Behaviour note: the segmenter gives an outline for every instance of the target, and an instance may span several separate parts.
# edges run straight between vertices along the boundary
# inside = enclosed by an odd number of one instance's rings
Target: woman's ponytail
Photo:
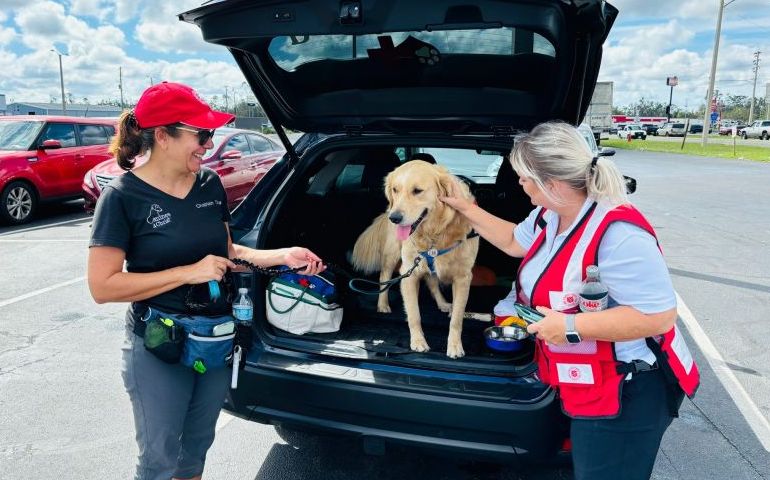
[[[120,116],[118,121],[117,132],[110,145],[110,152],[116,159],[120,167],[124,170],[129,170],[133,168],[135,164],[135,157],[144,153],[151,145],[153,139],[152,135],[145,135],[138,124],[135,116],[133,110],[125,110]],[[152,129],[148,133],[153,134]]]
[[[613,205],[619,205],[628,203],[625,180],[619,170],[613,162],[601,157],[593,157],[589,167],[586,182],[586,189],[589,196],[599,200],[603,200]]]

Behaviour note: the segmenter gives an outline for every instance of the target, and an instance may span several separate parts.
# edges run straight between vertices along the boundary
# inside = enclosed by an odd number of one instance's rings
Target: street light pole
[[[123,91],[122,74],[122,67],[119,67],[119,84],[120,98],[121,110],[125,108],[124,103]]]
[[[62,55],[67,55],[62,53],[55,49],[50,50],[58,55],[60,71],[61,98],[63,114],[67,115],[66,114],[66,108],[65,95],[63,75]]]
[[[703,126],[704,125],[702,136],[702,146],[706,147],[708,131],[711,124],[710,119],[710,107],[714,90],[715,77],[720,39],[721,30],[721,26],[724,8],[734,2],[736,0],[731,0],[725,4],[724,0],[720,0],[715,36],[711,67],[709,81],[709,87],[707,93],[706,103]]]

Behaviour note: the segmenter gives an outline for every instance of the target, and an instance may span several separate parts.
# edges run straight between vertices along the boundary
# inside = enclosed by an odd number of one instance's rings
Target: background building
[[[589,124],[593,129],[609,129],[612,125],[613,82],[597,82],[593,94],[592,99],[586,114],[584,122]]]
[[[59,103],[49,103],[15,102],[7,105],[7,115],[63,115],[83,117],[115,117],[119,116],[122,110],[120,107],[105,105],[67,104],[66,109],[66,113],[62,111],[62,105]]]
[[[0,94],[0,115],[6,115],[6,108],[7,110],[5,94]]]

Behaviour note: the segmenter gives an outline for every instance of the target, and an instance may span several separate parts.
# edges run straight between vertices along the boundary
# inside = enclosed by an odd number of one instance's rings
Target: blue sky
[[[145,87],[163,78],[191,84],[206,98],[235,94],[238,99],[250,95],[242,76],[226,49],[204,43],[198,28],[178,21],[175,14],[201,4],[199,0],[0,0],[0,93],[5,93],[7,101],[47,101],[60,96],[58,58],[50,49],[54,47],[69,55],[63,57],[65,88],[78,101],[87,98],[92,102],[107,98],[119,98],[119,66],[123,72],[124,97],[134,101]],[[614,104],[628,105],[642,97],[667,103],[669,91],[664,78],[677,75],[681,84],[674,89],[674,104],[692,108],[703,103],[707,86],[718,6],[718,0],[617,0],[610,2],[620,9],[620,15],[607,41],[599,81],[614,81]],[[770,82],[770,0],[736,0],[725,9],[719,55],[716,87],[725,94],[751,95],[753,51],[762,50],[756,95],[764,96],[766,83]]]

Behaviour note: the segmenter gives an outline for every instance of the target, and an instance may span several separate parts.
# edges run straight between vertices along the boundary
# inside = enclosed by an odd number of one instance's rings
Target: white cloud
[[[674,88],[674,103],[680,107],[695,108],[704,103],[711,65],[718,1],[689,0],[677,2],[658,0],[642,2],[620,0],[611,2],[621,10],[618,19],[605,44],[600,81],[614,81],[615,105],[629,105],[642,97],[667,103],[669,91],[664,78],[674,75],[679,77],[679,86]],[[751,84],[743,81],[754,76],[751,71],[752,54],[756,50],[768,51],[770,40],[766,32],[770,21],[770,3],[766,0],[737,0],[724,11],[716,78],[716,87],[732,94],[751,95]],[[759,71],[758,86],[770,80],[770,62],[762,62],[767,66]]]
[[[6,11],[11,11],[16,8],[33,5],[33,4],[37,3],[37,0],[3,0],[3,6]]]
[[[6,21],[8,17],[6,13],[2,11],[0,11],[0,23],[2,23]]]
[[[126,34],[115,24],[103,23],[95,28],[74,14],[94,5],[74,0],[69,11],[66,5],[49,1],[40,2],[33,7],[22,6],[10,12],[18,29],[18,35],[13,28],[0,27],[0,71],[14,71],[14,76],[0,76],[0,92],[8,94],[9,99],[32,101],[47,101],[52,97],[60,98],[58,57],[49,50],[55,45],[68,55],[62,58],[65,89],[79,101],[86,96],[92,103],[104,99],[119,99],[119,68],[123,68],[123,99],[128,103],[134,102],[150,83],[166,79],[191,84],[206,98],[224,94],[224,85],[240,85],[244,78],[233,62],[192,59],[170,61],[159,54],[156,59],[150,61],[138,59],[127,49]],[[180,51],[183,44],[192,55],[202,50],[211,49],[224,55],[224,48],[205,45],[196,27],[179,22],[174,15],[188,6],[161,7],[153,2],[139,3],[142,13],[141,21],[147,28],[146,41],[160,43],[174,51]],[[12,37],[20,40],[31,52],[15,53],[6,46]],[[101,11],[111,12],[127,8],[118,1],[107,6],[103,1]],[[164,26],[167,34],[160,34]],[[97,15],[104,19],[110,15]]]
[[[195,0],[185,0],[154,5],[145,9],[136,28],[136,38],[147,50],[164,53],[185,53],[194,54],[202,52],[223,52],[223,47],[207,43],[203,40],[199,27],[177,20],[177,14],[187,9],[198,6],[199,2]]]
[[[70,13],[74,15],[84,15],[96,17],[101,17],[101,0],[71,0]]]
[[[0,48],[11,43],[17,37],[17,32],[12,28],[8,27],[8,28],[0,26]]]
[[[113,12],[114,12],[113,18],[118,23],[123,23],[135,18],[139,10],[145,3],[141,0],[106,0],[107,8]]]
[[[711,20],[709,27],[713,30],[715,26],[719,5],[718,0],[680,0],[676,1],[666,0],[648,0],[643,2],[636,0],[609,0],[611,4],[618,8],[619,12],[618,21],[646,19],[652,19],[656,21],[666,18],[691,19],[701,22],[705,20]],[[729,5],[724,9],[723,16],[725,20],[738,12],[768,13],[768,0],[735,0],[735,2]]]

